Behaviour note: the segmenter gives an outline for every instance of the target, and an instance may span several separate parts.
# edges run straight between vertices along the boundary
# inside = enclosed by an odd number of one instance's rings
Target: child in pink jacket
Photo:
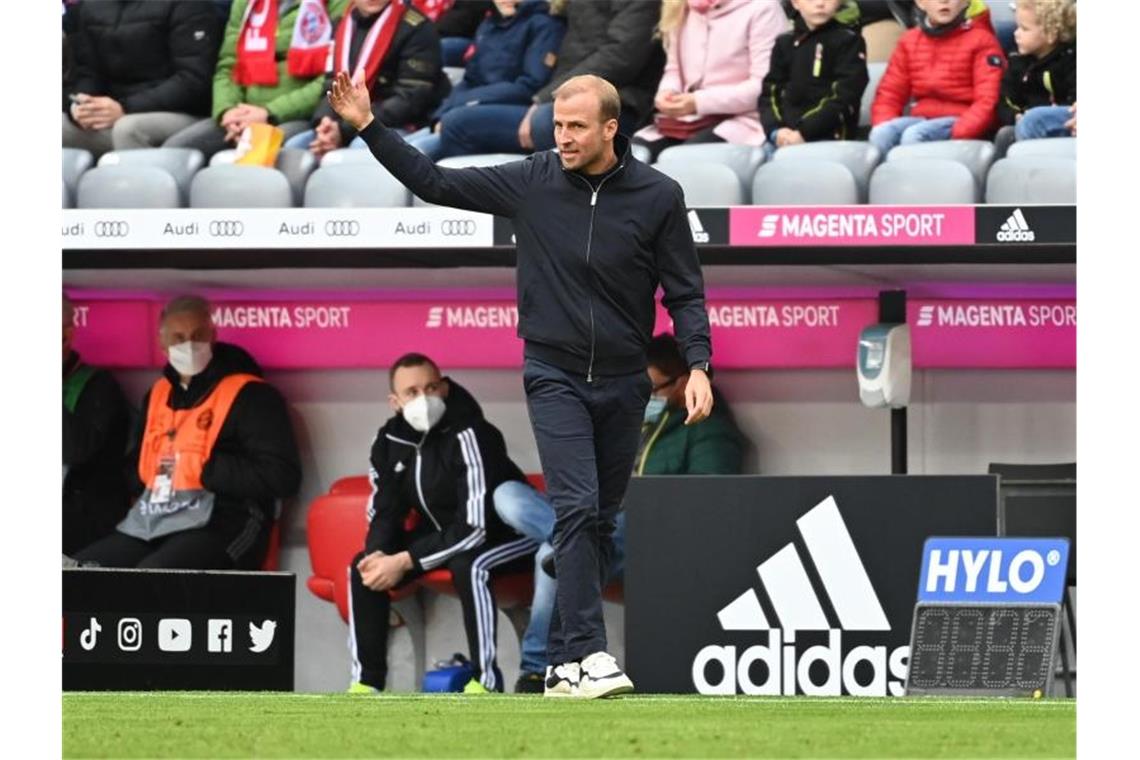
[[[772,0],[664,0],[660,28],[667,54],[667,62],[655,99],[655,123],[636,132],[633,141],[649,148],[654,161],[663,148],[683,143],[726,142],[760,146],[765,139],[757,110],[757,102],[776,38],[789,29],[788,20],[779,2]]]

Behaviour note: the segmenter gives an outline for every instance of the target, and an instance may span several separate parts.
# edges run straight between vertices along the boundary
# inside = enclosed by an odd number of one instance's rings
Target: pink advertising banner
[[[744,207],[732,208],[729,213],[730,245],[737,246],[810,246],[975,245],[975,206],[865,206],[791,207]]]
[[[145,299],[127,300],[105,300],[84,298],[81,294],[71,293],[75,308],[75,323],[74,346],[86,362],[101,366],[120,368],[154,367],[157,349],[157,313],[154,302]]]
[[[908,322],[911,326],[912,358],[915,368],[1072,368],[1076,366],[1076,299],[999,299],[977,300],[933,299],[910,300],[908,304]]]

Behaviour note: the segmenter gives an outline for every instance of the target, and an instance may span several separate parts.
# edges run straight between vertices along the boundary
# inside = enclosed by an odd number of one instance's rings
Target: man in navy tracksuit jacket
[[[614,521],[632,472],[644,412],[651,390],[645,354],[655,323],[655,291],[660,284],[691,374],[686,387],[687,423],[699,422],[711,412],[712,396],[707,373],[711,347],[701,271],[687,220],[683,193],[676,182],[630,156],[628,139],[617,134],[620,101],[614,85],[594,75],[575,76],[559,86],[554,103],[554,138],[559,152],[545,151],[502,166],[442,169],[371,117],[367,91],[339,74],[329,95],[334,109],[355,126],[379,162],[424,201],[511,218],[516,233],[519,335],[525,342],[524,384],[531,421],[556,518],[553,539],[558,588],[550,629],[547,696],[600,697],[630,691],[634,686],[607,652],[600,590],[612,557]]]

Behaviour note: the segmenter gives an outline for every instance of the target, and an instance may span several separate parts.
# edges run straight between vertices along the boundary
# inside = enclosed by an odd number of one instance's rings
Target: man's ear
[[[618,132],[619,126],[618,120],[614,119],[609,119],[603,126],[605,141],[612,141]]]
[[[390,407],[393,412],[398,414],[401,409],[398,398],[393,392],[388,395],[388,403]]]

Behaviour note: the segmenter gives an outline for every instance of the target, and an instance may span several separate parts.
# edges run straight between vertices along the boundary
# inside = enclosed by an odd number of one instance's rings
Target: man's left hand
[[[406,551],[395,555],[388,555],[375,553],[364,558],[358,566],[363,584],[374,591],[386,591],[396,586],[412,566],[410,554]]]
[[[80,117],[81,125],[91,129],[108,129],[125,114],[121,104],[112,98],[104,96],[95,96],[87,99],[76,109]]]
[[[700,369],[692,369],[686,384],[685,393],[686,407],[689,415],[683,424],[688,425],[701,422],[710,415],[713,405],[713,399],[710,382],[706,373]]]

